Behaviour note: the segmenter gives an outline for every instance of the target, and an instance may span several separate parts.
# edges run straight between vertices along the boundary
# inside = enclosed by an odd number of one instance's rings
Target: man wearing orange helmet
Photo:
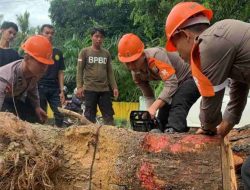
[[[40,104],[37,86],[37,82],[42,76],[46,71],[49,65],[54,63],[52,57],[52,46],[48,39],[44,37],[39,35],[35,35],[27,39],[21,48],[25,51],[24,59],[13,62],[0,68],[0,111],[8,111],[13,113],[19,116],[22,120],[26,120],[30,122],[36,122],[36,116],[41,122],[45,122],[47,116],[45,111],[41,109]]]
[[[239,123],[243,111],[245,107],[249,90],[250,80],[250,24],[237,20],[228,19],[220,21],[210,27],[210,21],[213,15],[212,11],[195,2],[182,2],[173,7],[166,20],[166,30],[167,40],[166,49],[169,51],[178,51],[183,59],[190,63],[193,76],[196,82],[202,96],[202,100],[200,110],[201,129],[196,132],[204,134],[217,132],[220,136],[226,136],[235,124]],[[230,100],[223,115],[221,113],[221,107],[224,94],[229,78],[231,78],[230,91]]]
[[[144,45],[140,38],[134,34],[130,33],[122,36],[118,45],[118,57],[121,62],[125,63],[127,67],[131,72],[134,81],[141,90],[145,98],[148,111],[152,118],[156,116],[156,111],[159,109],[158,117],[164,127],[165,132],[186,132],[190,129],[187,126],[186,118],[191,107],[200,96],[194,81],[191,76],[189,65],[180,58],[177,53],[172,53],[166,52],[164,48],[157,47],[144,49]],[[151,80],[161,80],[165,83],[163,89],[158,98],[154,101],[154,93],[149,83]]]

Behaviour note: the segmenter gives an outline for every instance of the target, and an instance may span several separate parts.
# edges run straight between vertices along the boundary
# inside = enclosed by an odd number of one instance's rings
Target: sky
[[[4,16],[2,21],[5,20],[9,21],[16,22],[16,15],[18,15],[22,14],[27,10],[30,14],[29,20],[30,22],[30,26],[35,27],[39,25],[51,23],[51,20],[50,20],[48,11],[50,4],[48,0],[0,0],[0,15],[3,14]]]

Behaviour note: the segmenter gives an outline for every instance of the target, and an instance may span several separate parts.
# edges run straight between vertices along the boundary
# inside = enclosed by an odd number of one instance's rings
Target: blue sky
[[[48,0],[0,0],[0,14],[3,14],[4,16],[3,20],[7,20],[9,21],[16,22],[16,15],[22,14],[27,10],[30,14],[30,25],[34,27],[38,25],[41,25],[47,23],[51,23],[48,13],[49,15],[48,10],[50,5]]]

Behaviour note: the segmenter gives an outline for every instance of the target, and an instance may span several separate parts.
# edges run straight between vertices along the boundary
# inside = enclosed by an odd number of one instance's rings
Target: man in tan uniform
[[[39,35],[28,38],[22,46],[22,48],[25,52],[24,59],[13,62],[1,67],[0,70],[0,111],[6,111],[11,112],[19,116],[23,120],[31,122],[45,122],[47,116],[45,111],[41,109],[40,104],[38,90],[37,86],[37,82],[42,76],[46,71],[49,65],[54,63],[52,56],[52,46],[48,39]]]
[[[77,97],[85,96],[85,110],[84,114],[87,119],[93,122],[96,122],[97,104],[99,107],[105,124],[110,125],[114,125],[114,121],[113,117],[114,113],[112,106],[111,96],[110,89],[111,88],[114,96],[118,98],[118,90],[116,82],[114,76],[111,63],[111,55],[106,49],[102,48],[102,44],[104,39],[105,33],[103,29],[99,28],[94,28],[91,32],[92,46],[82,49],[79,55],[77,67]]]
[[[224,137],[232,129],[234,125],[239,123],[243,111],[245,107],[249,90],[250,80],[250,24],[237,20],[228,19],[220,21],[210,27],[210,21],[213,15],[212,11],[195,2],[183,2],[176,5],[171,11],[166,20],[166,30],[167,40],[166,48],[169,52],[178,50],[183,59],[190,63],[193,77],[194,77],[202,97],[200,112],[201,129],[196,132],[200,133],[217,133]],[[221,113],[221,107],[226,85],[229,77],[231,79],[230,86],[230,100],[223,115]]]
[[[186,118],[191,107],[200,96],[197,88],[190,72],[189,65],[180,58],[177,53],[166,52],[165,49],[158,47],[144,49],[144,45],[140,38],[134,34],[130,33],[131,34],[125,34],[120,40],[118,46],[118,57],[121,62],[125,63],[127,67],[131,72],[134,81],[141,90],[146,100],[147,108],[152,118],[154,118],[158,109],[159,109],[158,117],[162,124],[166,133],[177,132],[186,132],[190,129],[187,126]],[[164,86],[158,98],[154,101],[154,93],[149,83],[149,82],[154,80],[158,81],[160,80],[164,82]]]

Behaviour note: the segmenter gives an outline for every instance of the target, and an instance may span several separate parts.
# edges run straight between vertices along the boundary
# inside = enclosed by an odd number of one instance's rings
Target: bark
[[[244,126],[244,127],[232,130],[229,135],[229,139],[232,145],[232,148],[233,152],[244,159],[248,156],[250,155],[250,125],[246,125],[248,126]]]
[[[237,156],[234,160],[236,167],[236,174],[238,186],[238,190],[244,190],[244,187],[242,183],[240,170],[243,162],[249,155],[250,157],[250,125],[248,125],[241,128],[235,129],[231,131],[229,135],[229,139],[231,143],[234,156]]]
[[[65,129],[60,129],[49,126],[45,126],[36,124],[31,124],[18,120],[12,115],[4,113],[0,113],[0,172],[5,172],[7,158],[5,157],[12,143],[17,143],[20,145],[11,150],[18,152],[25,150],[25,154],[19,154],[18,163],[25,165],[25,159],[22,163],[22,155],[35,156],[43,159],[44,165],[41,166],[43,173],[33,172],[34,177],[37,174],[41,175],[31,182],[33,183],[39,182],[34,189],[97,190],[139,190],[143,189],[150,190],[224,190],[234,190],[232,186],[226,188],[225,184],[229,184],[232,167],[230,157],[224,155],[223,151],[230,152],[220,138],[191,134],[155,134],[135,132],[127,129],[118,128],[110,126],[105,126],[93,124],[81,126],[75,126]],[[48,187],[41,179],[46,172]],[[37,168],[34,164],[29,167]],[[48,156],[41,156],[42,153]],[[15,159],[12,164],[15,165]],[[1,180],[5,180],[2,176]],[[18,189],[17,185],[14,189]],[[37,144],[34,149],[34,144]]]

